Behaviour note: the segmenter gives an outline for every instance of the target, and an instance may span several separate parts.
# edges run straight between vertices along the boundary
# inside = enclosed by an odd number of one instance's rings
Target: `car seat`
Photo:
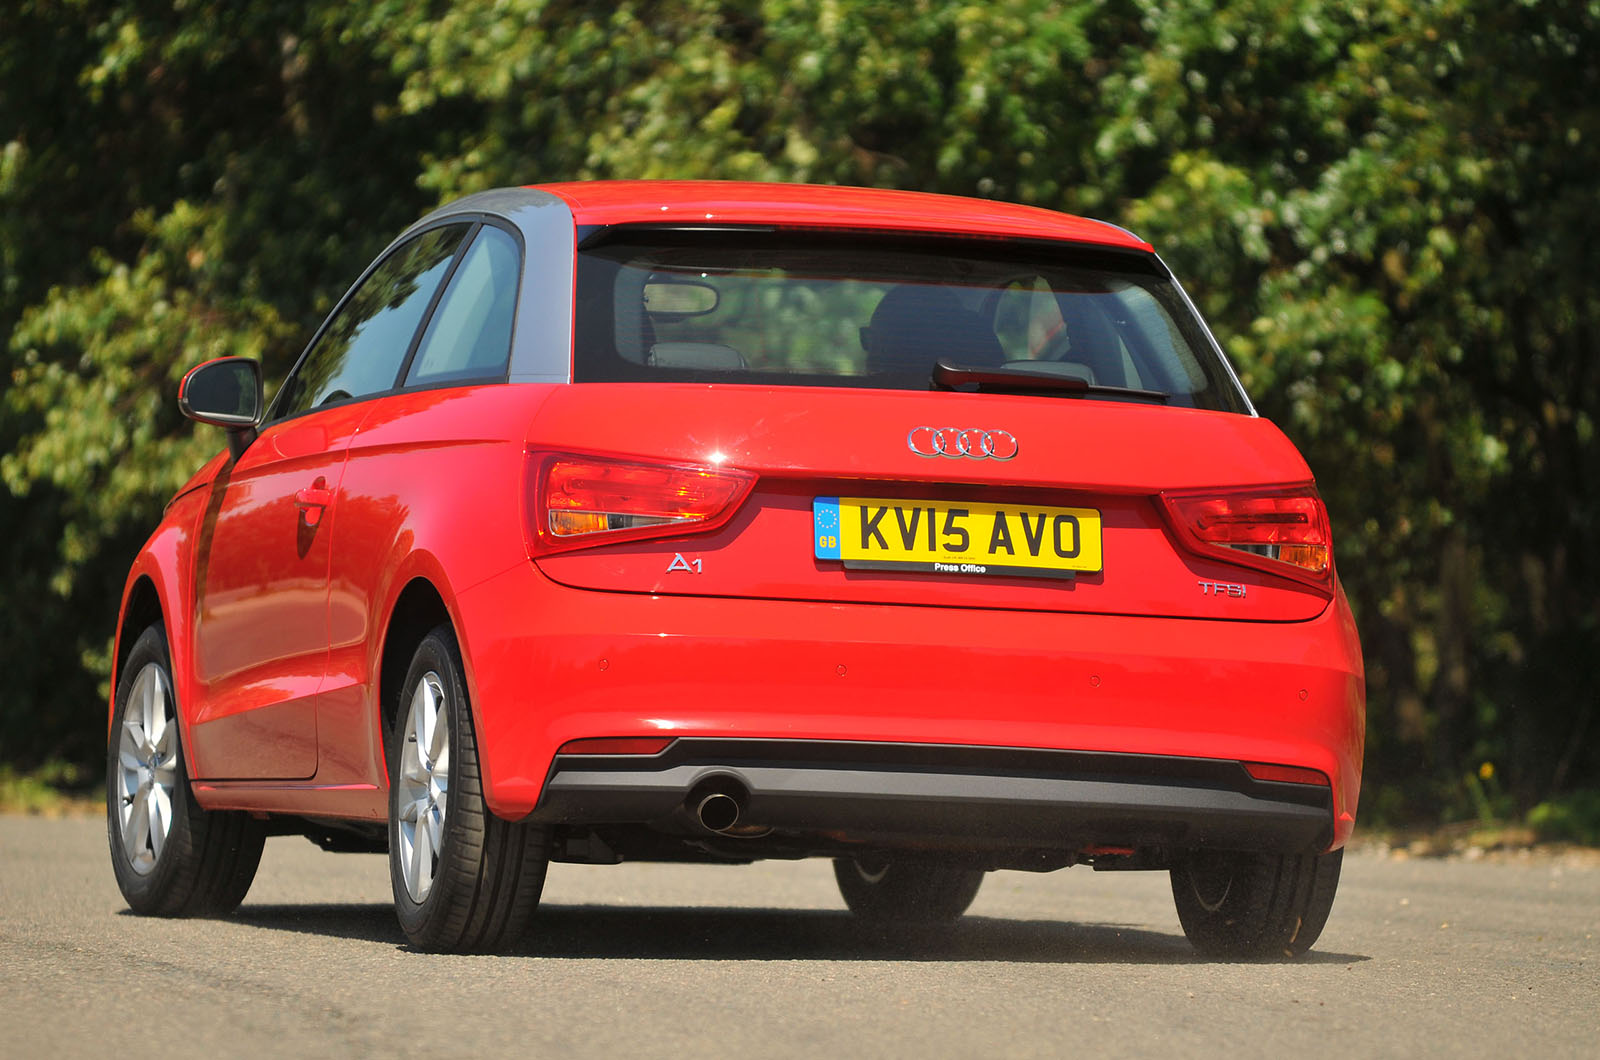
[[[888,291],[874,310],[869,327],[862,329],[862,344],[867,353],[866,366],[869,373],[891,372],[929,374],[940,358],[967,366],[992,367],[1004,363],[1004,352],[991,327],[979,313],[963,308],[952,291],[947,288],[917,284],[904,284]]]

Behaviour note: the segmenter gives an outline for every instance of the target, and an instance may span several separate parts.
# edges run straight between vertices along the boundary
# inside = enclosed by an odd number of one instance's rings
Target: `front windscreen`
[[[1090,385],[1084,396],[1116,399],[1120,390],[1160,392],[1171,405],[1245,412],[1242,396],[1179,292],[1151,256],[1060,244],[914,238],[860,233],[815,235],[767,231],[620,229],[578,252],[574,375],[575,381],[666,381],[930,389],[934,363],[1072,377]]]

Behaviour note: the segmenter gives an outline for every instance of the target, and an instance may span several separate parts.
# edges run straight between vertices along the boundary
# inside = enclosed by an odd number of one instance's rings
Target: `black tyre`
[[[182,745],[168,648],[162,624],[145,629],[135,642],[120,673],[107,755],[107,822],[110,851],[118,886],[130,907],[137,913],[161,916],[222,915],[235,909],[246,895],[257,869],[265,838],[264,826],[245,813],[202,810],[190,790]]]
[[[495,818],[485,804],[477,749],[459,648],[448,625],[430,631],[417,648],[401,691],[390,741],[389,863],[397,916],[408,938],[417,948],[434,952],[491,952],[505,949],[522,934],[537,905],[547,868],[548,831]]]
[[[881,923],[930,924],[955,921],[967,910],[977,895],[984,878],[984,871],[920,862],[896,862],[869,858],[857,859],[834,859],[834,873],[847,908],[863,919]]]
[[[1310,949],[1322,931],[1333,905],[1342,863],[1343,849],[1321,855],[1280,855],[1221,852],[1195,852],[1171,870],[1171,879],[1178,915],[1186,936],[1200,953],[1210,956],[1244,958],[1294,957]]]

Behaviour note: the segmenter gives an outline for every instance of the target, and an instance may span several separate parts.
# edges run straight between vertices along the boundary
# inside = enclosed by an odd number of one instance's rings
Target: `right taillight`
[[[1312,485],[1234,491],[1170,492],[1159,495],[1177,535],[1194,551],[1232,563],[1252,567],[1328,589],[1332,588],[1333,568],[1330,527],[1326,507]]]

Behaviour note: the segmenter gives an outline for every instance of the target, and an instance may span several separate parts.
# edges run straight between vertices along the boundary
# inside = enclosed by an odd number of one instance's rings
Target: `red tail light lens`
[[[557,754],[564,755],[633,755],[652,756],[664,751],[673,741],[673,737],[601,737],[597,738],[585,738],[568,741],[559,748]]]
[[[1243,766],[1253,779],[1261,781],[1315,785],[1326,787],[1330,786],[1330,781],[1327,775],[1317,770],[1305,768],[1262,763],[1246,762]]]
[[[1201,554],[1295,578],[1326,589],[1332,584],[1331,532],[1326,508],[1313,486],[1231,492],[1167,493],[1160,495],[1174,529],[1190,548]]]
[[[536,553],[548,553],[611,543],[713,529],[726,522],[752,488],[756,475],[742,470],[704,466],[648,463],[582,455],[545,453],[531,454],[530,545]]]

